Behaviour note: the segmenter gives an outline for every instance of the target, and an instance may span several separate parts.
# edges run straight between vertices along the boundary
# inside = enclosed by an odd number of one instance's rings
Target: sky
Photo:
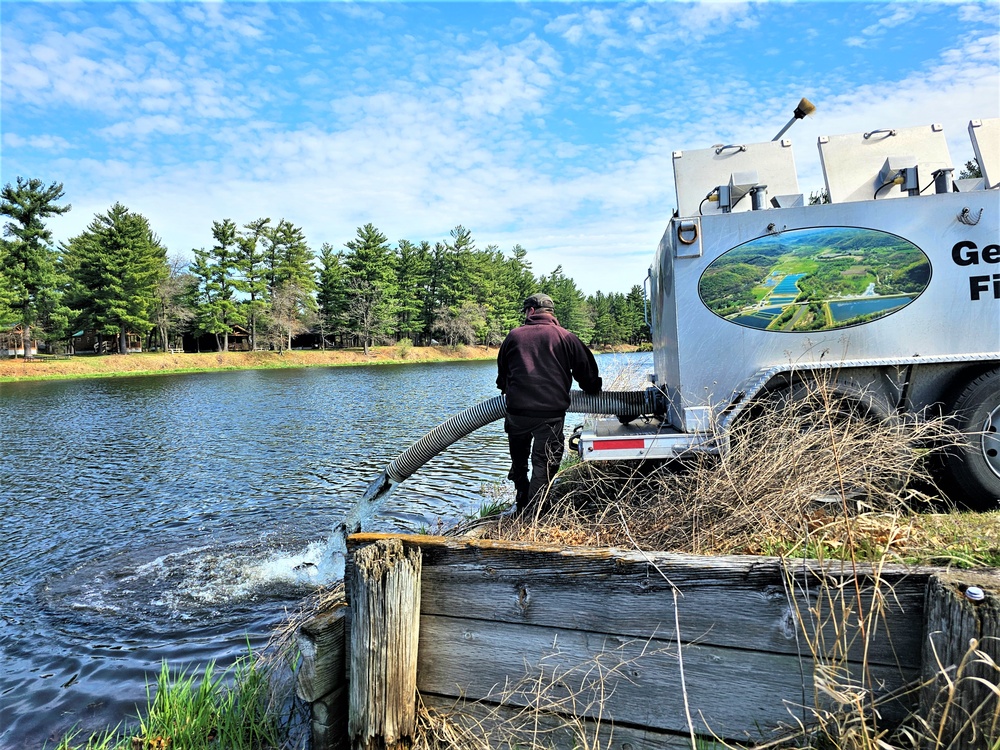
[[[676,204],[671,153],[719,144],[767,142],[788,122],[800,97],[810,98],[818,110],[789,129],[801,191],[807,194],[824,186],[816,144],[819,136],[942,123],[956,168],[975,156],[967,132],[969,120],[1000,117],[1000,2],[485,2],[1,2],[0,7],[0,184],[14,183],[18,176],[62,183],[71,211],[48,222],[57,243],[67,241],[117,202],[145,216],[171,255],[190,259],[192,249],[212,246],[212,222],[286,219],[302,229],[314,252],[325,242],[340,250],[369,222],[395,243],[446,240],[458,224],[470,230],[478,248],[523,246],[535,275],[549,275],[559,266],[586,294],[628,291],[642,282]]]

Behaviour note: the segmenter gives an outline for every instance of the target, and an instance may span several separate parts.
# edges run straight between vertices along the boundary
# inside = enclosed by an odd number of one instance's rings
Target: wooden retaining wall
[[[387,611],[416,602],[420,617],[410,620],[415,631],[397,637],[417,639],[416,687],[425,708],[482,722],[477,733],[493,732],[494,744],[515,744],[518,732],[553,731],[545,741],[553,747],[581,747],[580,735],[621,750],[692,747],[692,734],[736,742],[766,742],[799,725],[814,726],[840,713],[881,716],[880,726],[893,726],[915,711],[956,750],[982,750],[989,732],[997,733],[996,669],[987,660],[1000,661],[1000,577],[981,578],[987,597],[976,604],[962,596],[967,582],[930,571],[883,567],[876,569],[756,557],[707,557],[437,537],[360,534],[350,537],[346,580],[349,606],[310,621],[301,630],[300,696],[313,705],[314,750],[344,747],[407,747],[409,738],[390,721],[389,737],[379,740],[357,715],[378,713],[364,703],[377,698],[352,695],[349,682],[375,686],[388,666],[379,648],[397,648],[370,634],[371,618],[406,620]],[[385,565],[373,575],[359,570],[357,554],[374,544],[395,561],[418,555],[417,574],[406,573],[404,588],[385,580]],[[371,604],[371,590],[389,589],[388,604]],[[941,695],[951,696],[952,711],[941,712]],[[365,645],[352,651],[352,631]],[[980,650],[978,658],[968,647],[973,637]]]

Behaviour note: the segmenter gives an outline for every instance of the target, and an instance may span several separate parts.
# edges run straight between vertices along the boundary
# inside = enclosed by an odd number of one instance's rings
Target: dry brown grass
[[[702,554],[773,554],[804,551],[821,542],[830,548],[867,545],[875,555],[892,554],[928,530],[915,521],[919,514],[935,509],[936,496],[928,460],[932,451],[956,439],[943,420],[874,419],[852,413],[822,384],[793,400],[773,400],[732,432],[729,451],[721,456],[699,454],[666,465],[609,465],[596,462],[575,465],[563,471],[551,491],[548,509],[528,519],[500,519],[486,535],[502,538],[592,546],[611,546]]]

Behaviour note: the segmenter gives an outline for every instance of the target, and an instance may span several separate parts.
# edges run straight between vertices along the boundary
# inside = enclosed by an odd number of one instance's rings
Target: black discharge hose
[[[388,497],[397,485],[412,475],[431,459],[459,439],[488,424],[506,416],[506,397],[502,394],[480,403],[453,416],[433,429],[389,463],[383,471],[369,486],[364,494],[347,515],[341,528],[346,534],[360,531],[362,521],[370,518],[372,514]],[[662,413],[662,395],[655,387],[642,391],[605,391],[592,395],[577,390],[571,391],[569,412],[614,415],[621,417],[637,417],[645,414]]]

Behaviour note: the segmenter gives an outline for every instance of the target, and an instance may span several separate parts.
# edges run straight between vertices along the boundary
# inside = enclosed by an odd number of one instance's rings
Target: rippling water
[[[420,365],[240,372],[0,385],[0,749],[50,747],[70,728],[103,729],[133,715],[146,699],[146,685],[166,658],[172,667],[201,666],[212,660],[226,666],[250,644],[258,647],[317,582],[296,568],[302,561],[318,561],[331,529],[387,462],[445,418],[496,394],[493,362]],[[492,424],[457,442],[398,488],[369,528],[414,531],[476,511],[483,501],[482,483],[503,480],[508,466],[502,425]],[[602,357],[602,370],[615,363]]]

